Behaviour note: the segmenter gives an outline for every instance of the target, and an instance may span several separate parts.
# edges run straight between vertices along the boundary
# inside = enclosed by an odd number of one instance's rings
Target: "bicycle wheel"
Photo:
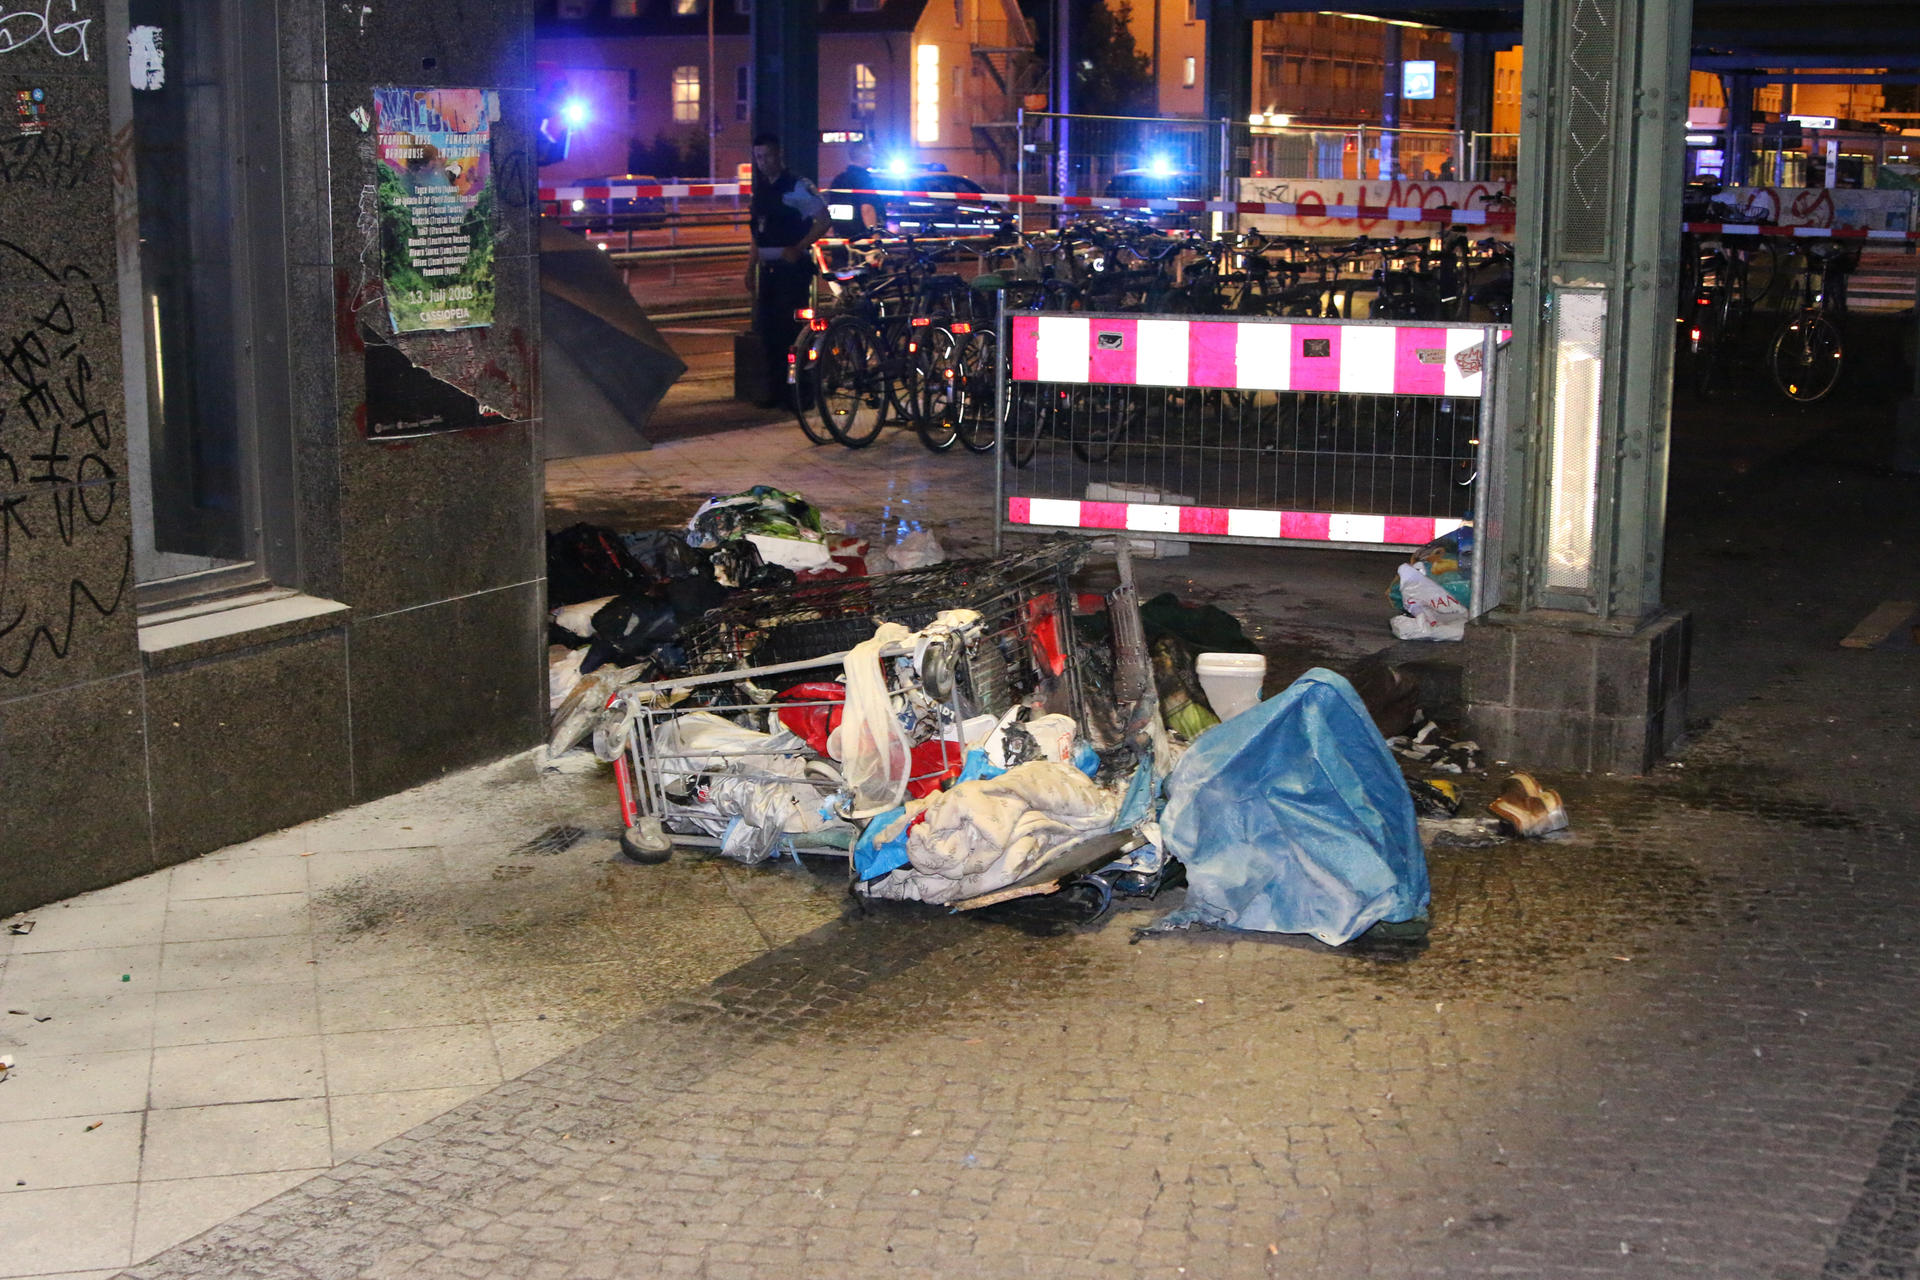
[[[1085,389],[1075,394],[1068,415],[1070,442],[1076,456],[1089,463],[1103,463],[1110,460],[1119,441],[1144,420],[1144,411],[1137,398],[1126,393],[1132,389],[1108,388]]]
[[[950,331],[943,327],[923,327],[917,331],[915,358],[918,372],[914,422],[921,441],[928,450],[938,453],[950,450],[959,440],[958,419],[963,398],[959,390],[961,375],[958,344]]]
[[[974,332],[966,337],[960,351],[961,391],[957,429],[960,442],[971,453],[988,453],[995,446],[995,417],[997,410],[997,334],[990,330]]]
[[[1844,354],[1840,331],[1827,316],[1815,309],[1797,313],[1777,334],[1771,346],[1769,364],[1773,379],[1782,394],[1797,402],[1810,403],[1820,400],[1832,390],[1840,374]]]
[[[1016,467],[1025,468],[1033,461],[1040,435],[1051,430],[1056,413],[1056,402],[1059,392],[1031,383],[1013,383],[1010,391],[1008,416],[1003,428],[1008,461]]]
[[[1724,359],[1731,300],[1726,288],[1720,287],[1713,292],[1709,301],[1697,311],[1692,325],[1699,335],[1691,339],[1691,380],[1695,395],[1704,398],[1711,395],[1718,377],[1719,368]]]
[[[886,390],[883,384],[877,339],[870,325],[854,317],[843,317],[834,321],[823,335],[815,361],[816,399],[822,418],[835,440],[849,448],[866,447],[877,437],[885,418]]]
[[[793,380],[789,387],[789,404],[804,435],[814,444],[833,443],[836,439],[826,423],[815,381],[814,364],[821,334],[804,328],[792,348]]]

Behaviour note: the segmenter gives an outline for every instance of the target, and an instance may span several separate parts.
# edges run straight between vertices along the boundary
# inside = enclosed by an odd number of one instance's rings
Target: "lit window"
[[[750,67],[744,64],[736,66],[735,81],[735,122],[749,121],[751,109],[750,82]]]
[[[613,0],[612,7],[612,16],[619,18],[633,18],[639,16],[639,6],[640,0]]]
[[[876,114],[878,104],[877,77],[869,64],[855,63],[853,70],[853,113],[856,118],[869,118]]]
[[[700,76],[698,66],[681,66],[674,69],[672,79],[673,120],[678,123],[697,122],[700,118]]]
[[[1183,87],[1190,88],[1195,87],[1197,74],[1196,57],[1187,57],[1184,61]]]
[[[924,44],[916,47],[915,140],[921,143],[938,142],[940,135],[940,51],[938,45]]]
[[[678,16],[689,16],[696,15],[702,12],[701,4],[703,0],[674,0],[673,12]]]

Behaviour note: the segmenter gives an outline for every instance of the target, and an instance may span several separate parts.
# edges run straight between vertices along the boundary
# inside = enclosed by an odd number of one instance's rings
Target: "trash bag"
[[[757,543],[743,538],[724,543],[712,552],[710,566],[715,582],[724,587],[734,589],[786,588],[795,584],[797,575],[791,570],[765,560]]]
[[[825,544],[820,512],[799,495],[761,484],[746,491],[706,501],[690,520],[685,541],[694,548],[713,548],[752,534]]]
[[[549,608],[570,605],[600,597],[619,595],[648,583],[648,576],[627,549],[620,535],[611,529],[582,522],[547,535],[547,568]]]
[[[1398,585],[1406,613],[1393,618],[1390,624],[1394,635],[1400,639],[1461,640],[1470,614],[1468,606],[1449,592],[1444,586],[1430,578],[1416,564],[1407,563],[1398,566]]]
[[[1405,922],[1425,915],[1430,884],[1410,798],[1402,773],[1351,685],[1335,672],[1313,667],[1281,693],[1206,734],[1183,756],[1168,779],[1169,800],[1160,823],[1166,850],[1188,866],[1188,904],[1154,927],[1154,931],[1195,925],[1281,933],[1307,933],[1330,945],[1343,944],[1378,922]]]
[[[1184,642],[1172,634],[1165,634],[1151,644],[1152,668],[1163,717],[1168,728],[1189,742],[1222,722],[1207,701],[1199,683],[1194,655]]]
[[[836,737],[853,801],[854,818],[864,818],[900,805],[911,769],[911,744],[891,704],[879,650],[910,635],[907,628],[897,623],[882,622],[872,638],[855,646],[844,662],[846,685],[844,718]]]
[[[1467,526],[1455,530],[1421,547],[1409,557],[1407,563],[1416,566],[1429,578],[1436,582],[1461,604],[1470,608],[1472,604],[1471,574],[1473,550],[1473,529]],[[1411,613],[1403,597],[1401,580],[1397,575],[1395,581],[1389,585],[1387,594],[1395,607]]]
[[[707,555],[689,546],[682,534],[667,530],[649,530],[638,532],[627,532],[620,535],[623,546],[640,568],[656,582],[667,582],[698,577],[707,573]]]
[[[676,643],[680,630],[680,621],[670,602],[648,594],[633,592],[614,598],[591,616],[592,633],[610,649],[615,660],[626,666],[652,658],[664,666],[676,668],[684,663],[685,656]]]

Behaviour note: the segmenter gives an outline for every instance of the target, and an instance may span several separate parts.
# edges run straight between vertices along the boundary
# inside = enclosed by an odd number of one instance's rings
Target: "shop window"
[[[689,123],[699,121],[701,113],[701,84],[698,66],[681,66],[675,68],[672,74],[672,116],[675,123]]]
[[[115,165],[115,203],[119,211],[118,283],[134,572],[142,607],[225,593],[266,582],[294,581],[288,373],[282,336],[286,330],[280,107],[271,61],[263,65],[253,51],[278,46],[276,6],[233,0],[108,0],[108,27],[126,32],[120,46],[148,49],[137,83],[128,57],[107,58],[110,126],[130,141],[127,163]]]

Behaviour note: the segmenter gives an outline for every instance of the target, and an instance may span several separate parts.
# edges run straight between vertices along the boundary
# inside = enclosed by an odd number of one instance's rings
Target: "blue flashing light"
[[[1149,174],[1156,178],[1169,178],[1175,175],[1176,170],[1170,160],[1160,154],[1150,158],[1147,167]]]
[[[591,113],[589,106],[584,99],[573,98],[568,100],[562,105],[560,113],[562,119],[569,129],[582,128],[590,119]]]
[[[905,177],[910,173],[911,167],[909,162],[905,157],[895,156],[889,160],[886,166],[886,172],[892,176]]]

